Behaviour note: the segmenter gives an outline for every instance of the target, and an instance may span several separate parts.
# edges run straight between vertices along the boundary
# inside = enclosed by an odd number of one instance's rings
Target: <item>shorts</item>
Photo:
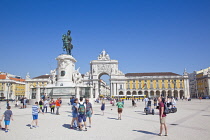
[[[38,105],[41,107],[43,107],[43,105]]]
[[[78,122],[80,123],[83,122],[81,121],[86,122],[86,117],[83,113],[83,115],[78,115]]]
[[[10,121],[6,120],[3,121],[5,121],[5,125],[10,125]]]
[[[122,108],[118,108],[118,113],[122,113]]]
[[[93,112],[90,111],[86,112],[86,117],[92,117],[92,113]]]
[[[76,113],[72,113],[73,118],[77,118],[78,116],[78,114]]]
[[[33,116],[33,120],[37,120],[38,119],[38,115],[31,115]]]
[[[160,119],[160,124],[165,124],[166,120],[166,117],[162,117],[162,119]]]

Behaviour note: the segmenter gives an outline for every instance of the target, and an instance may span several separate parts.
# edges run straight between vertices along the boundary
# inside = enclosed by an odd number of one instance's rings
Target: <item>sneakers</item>
[[[87,128],[85,128],[85,131],[87,131]]]
[[[162,136],[163,135],[159,133],[158,136]]]
[[[6,134],[8,131],[9,130],[5,130]]]

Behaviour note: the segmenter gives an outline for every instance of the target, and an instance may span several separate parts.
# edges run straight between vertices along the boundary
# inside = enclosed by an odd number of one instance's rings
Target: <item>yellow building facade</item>
[[[200,97],[206,96],[210,96],[210,67],[205,69],[204,69],[196,72],[196,76],[197,88],[197,96]]]
[[[25,97],[25,83],[24,81],[26,80],[19,78],[14,77],[16,76],[10,76],[10,74],[5,73],[1,74],[0,75],[0,97],[3,99],[7,99],[8,96],[8,99],[18,99],[20,97]]]
[[[122,91],[120,91],[119,95],[134,96],[138,97],[139,96],[144,95],[147,97],[157,97],[161,95],[166,97],[189,98],[189,81],[187,75],[179,75],[174,73],[168,72],[164,72],[160,73],[133,73],[125,74],[126,78],[127,78],[126,83],[126,90]],[[126,91],[126,95],[125,93]]]

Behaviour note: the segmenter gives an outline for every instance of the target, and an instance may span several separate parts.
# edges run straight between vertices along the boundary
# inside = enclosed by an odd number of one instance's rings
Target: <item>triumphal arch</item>
[[[118,60],[111,60],[109,55],[104,49],[99,55],[97,60],[92,60],[90,63],[90,71],[85,74],[84,77],[84,82],[93,86],[95,98],[102,94],[100,89],[101,85],[100,77],[103,75],[108,75],[110,78],[110,86],[109,84],[110,90],[110,95],[117,95],[118,90],[120,87],[120,86],[124,85],[125,74],[121,72],[118,68]]]

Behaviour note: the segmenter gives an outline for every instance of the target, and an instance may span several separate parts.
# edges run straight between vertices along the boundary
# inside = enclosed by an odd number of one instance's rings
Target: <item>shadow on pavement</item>
[[[100,114],[93,114],[96,115],[102,115]]]
[[[117,118],[113,118],[107,117],[108,119],[117,120],[119,120]]]
[[[32,125],[28,124],[25,126],[29,127]]]
[[[132,130],[134,131],[146,134],[153,135],[159,135],[157,133],[149,132],[150,131],[138,130]]]
[[[138,113],[136,114],[146,115],[146,113]]]
[[[70,129],[70,124],[63,124],[62,126],[65,128]]]
[[[133,111],[136,112],[145,112],[143,111]]]
[[[203,115],[201,116],[206,116],[210,117],[210,115]]]
[[[175,126],[179,124],[171,124],[169,125],[174,125]]]

